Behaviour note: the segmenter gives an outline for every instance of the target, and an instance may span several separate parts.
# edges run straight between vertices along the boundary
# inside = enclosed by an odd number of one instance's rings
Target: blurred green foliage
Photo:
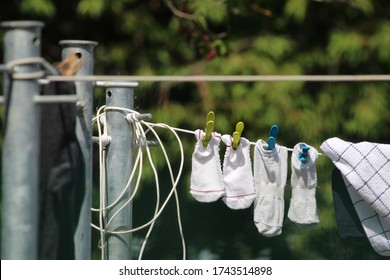
[[[95,74],[164,75],[248,75],[384,74],[390,72],[390,7],[385,0],[321,1],[299,0],[194,0],[190,1],[168,0],[68,0],[11,0],[0,3],[0,21],[34,19],[46,22],[43,34],[43,57],[52,62],[58,61],[60,54],[59,40],[66,39],[96,40],[99,44],[95,54]],[[301,141],[318,148],[323,141],[334,136],[350,141],[390,142],[390,104],[389,83],[380,82],[338,83],[305,83],[301,82],[259,83],[165,83],[141,83],[136,92],[136,106],[139,111],[153,113],[153,121],[193,130],[204,127],[207,112],[213,110],[216,114],[216,130],[221,133],[232,133],[237,122],[242,121],[246,124],[243,136],[253,141],[267,137],[272,123],[280,127],[278,143],[290,147]],[[366,240],[341,240],[338,235],[331,190],[331,174],[333,166],[326,157],[320,157],[317,167],[319,182],[317,193],[320,223],[316,229],[304,230],[285,219],[283,235],[272,238],[265,238],[258,234],[253,222],[253,208],[233,212],[221,202],[202,204],[194,201],[188,193],[192,153],[195,141],[193,136],[183,134],[182,138],[186,157],[184,172],[178,189],[181,200],[182,218],[188,249],[188,258],[251,259],[384,259],[373,251]],[[180,259],[181,249],[173,200],[157,222],[144,256],[150,259]],[[134,204],[134,225],[140,225],[153,216],[155,197],[151,170],[145,166],[142,188]],[[161,153],[157,147],[153,151],[163,184],[162,195],[169,192],[170,179]],[[174,166],[178,165],[178,149],[173,137],[160,129]],[[134,233],[134,257],[145,232]],[[104,105],[104,96],[97,90],[95,107]],[[94,231],[93,256],[98,259],[97,236]],[[289,205],[290,185],[286,186],[286,212]],[[93,171],[98,179],[97,163]]]

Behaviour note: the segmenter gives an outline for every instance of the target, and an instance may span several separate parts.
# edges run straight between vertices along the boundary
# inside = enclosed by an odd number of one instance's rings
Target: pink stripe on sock
[[[255,193],[251,193],[249,194],[242,195],[232,196],[225,196],[223,197],[230,198],[235,198],[242,197],[246,196],[255,195]]]

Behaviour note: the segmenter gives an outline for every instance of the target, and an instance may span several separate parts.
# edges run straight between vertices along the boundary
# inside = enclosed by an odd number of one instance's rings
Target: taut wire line
[[[169,127],[173,130],[180,132],[194,135],[195,133],[196,132],[191,130],[179,128],[173,127]],[[159,127],[159,126],[162,127],[161,125],[152,123],[149,123],[149,125]],[[254,146],[255,144],[256,146],[256,142],[250,141],[249,140],[250,145]],[[295,150],[292,148],[287,148],[286,146],[287,151],[292,152]],[[318,153],[318,155],[323,156],[323,154],[322,153]]]
[[[113,81],[122,82],[128,81],[159,82],[196,82],[200,81],[209,82],[284,82],[291,81],[314,82],[357,82],[380,81],[390,81],[390,74],[368,74],[346,75],[162,75],[125,75],[121,76],[107,75],[87,75],[69,76],[53,75],[57,71],[51,64],[41,57],[31,57],[11,61],[4,65],[0,65],[0,72],[5,72],[10,73],[12,78],[17,79],[39,79],[43,82],[58,81],[66,81],[103,82]],[[45,71],[37,71],[29,73],[18,73],[15,66],[21,66],[27,64],[39,64],[52,75],[45,75]]]
[[[120,76],[104,75],[64,76],[50,75],[45,78],[48,81],[82,81],[86,82],[109,81],[115,81],[122,82],[126,81],[145,82],[197,82],[201,81],[206,82],[294,82],[292,81],[301,82],[370,82],[390,81],[390,74],[374,74],[370,75],[165,75],[149,75],[145,76],[141,75],[126,75]]]

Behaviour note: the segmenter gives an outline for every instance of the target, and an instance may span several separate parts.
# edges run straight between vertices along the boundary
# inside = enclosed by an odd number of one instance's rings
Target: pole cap
[[[42,28],[46,25],[43,22],[39,21],[6,21],[0,23],[0,26],[4,28],[10,28],[8,29],[15,28]]]

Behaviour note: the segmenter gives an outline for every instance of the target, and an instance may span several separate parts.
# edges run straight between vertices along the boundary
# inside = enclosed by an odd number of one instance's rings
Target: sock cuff
[[[276,190],[268,190],[266,186],[276,188],[282,188],[283,192],[287,179],[287,169],[288,165],[287,156],[287,149],[283,147],[276,144],[274,150],[267,150],[263,140],[258,140],[256,144],[254,155],[254,175],[256,186],[260,192],[260,188],[264,188],[266,192],[274,193]]]
[[[256,143],[255,147],[262,158],[273,158],[277,156],[278,156],[279,153],[281,148],[281,146],[277,144],[276,143],[274,149],[270,150],[268,150],[268,145],[264,140],[260,139],[256,142]]]
[[[197,141],[202,141],[203,137],[205,136],[205,132],[203,130],[199,129],[197,129],[196,131],[195,129],[194,135]],[[210,140],[212,139],[216,139],[214,140],[220,142],[221,140],[221,134],[220,134],[216,132],[212,132]]]
[[[205,147],[203,145],[202,140],[205,134],[202,130],[199,129],[195,131],[195,137],[197,140],[197,144],[196,142],[194,153],[194,157],[199,158],[203,158],[208,157],[214,153],[216,146],[218,147],[218,151],[219,151],[219,147],[221,140],[221,136],[219,133],[213,132],[209,141],[208,145]]]
[[[245,158],[249,157],[250,153],[249,149],[250,145],[249,140],[243,137],[241,137],[239,144],[236,150],[235,151],[232,147],[232,143],[233,139],[230,135],[224,135],[222,136],[222,140],[226,145],[227,147],[225,155],[225,158],[228,158],[229,162],[233,164],[240,164],[240,160],[241,161],[245,160]],[[250,162],[249,160],[249,164],[251,164]]]
[[[315,167],[316,162],[318,158],[318,152],[314,147],[310,146],[305,143],[302,142],[295,145],[292,153],[291,160],[292,168],[293,168],[297,170],[302,170],[309,169],[314,166]],[[301,145],[303,144],[309,147],[310,147],[308,154],[307,161],[305,162],[300,161],[299,158],[301,151]]]

